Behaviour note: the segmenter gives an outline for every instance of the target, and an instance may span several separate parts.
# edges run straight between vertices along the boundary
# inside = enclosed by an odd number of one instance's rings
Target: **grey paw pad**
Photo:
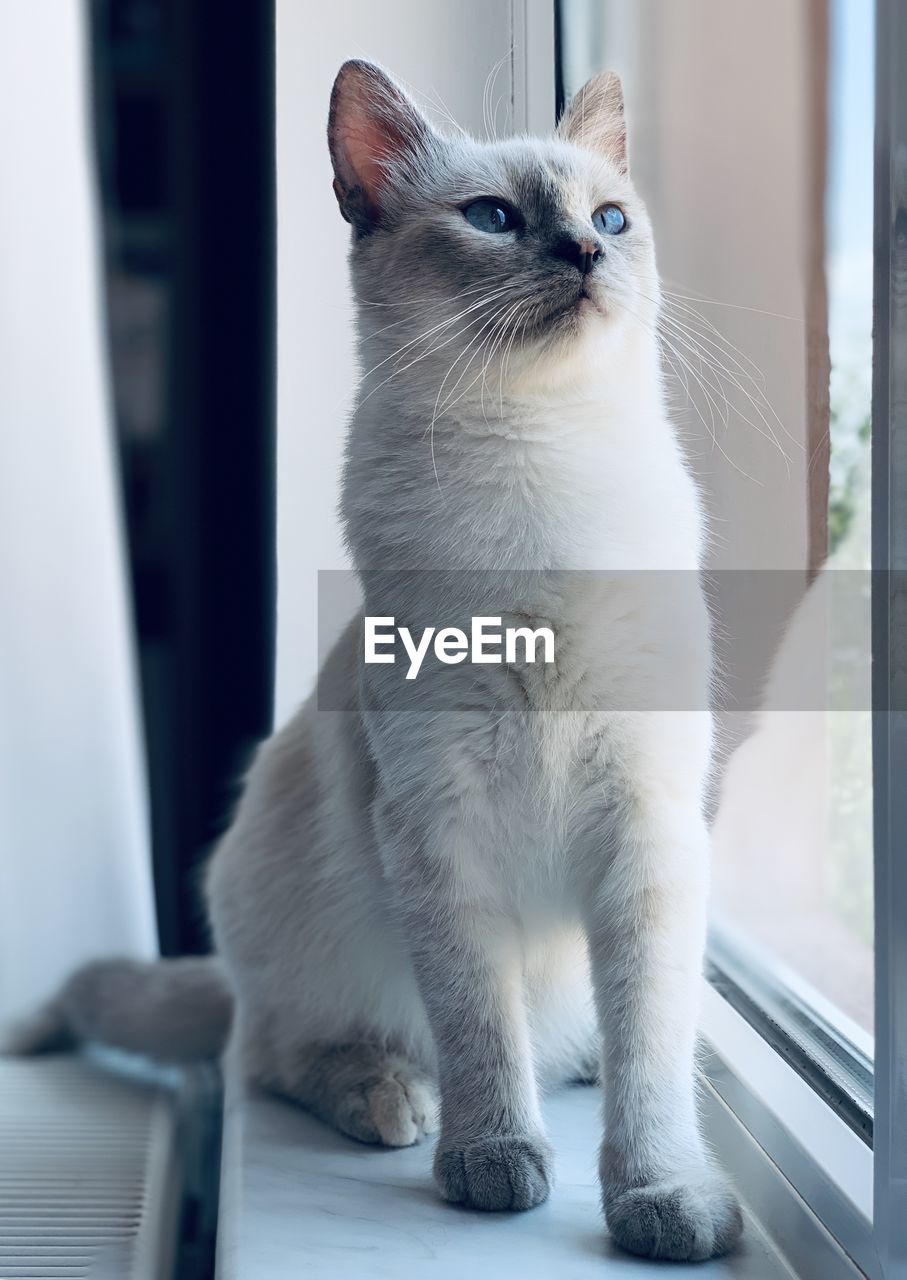
[[[733,1194],[718,1180],[701,1186],[659,1185],[630,1189],[609,1199],[606,1209],[607,1224],[614,1242],[628,1252],[648,1258],[677,1261],[702,1261],[727,1253],[739,1238],[743,1225],[741,1212]]]
[[[439,1148],[435,1161],[435,1175],[443,1197],[448,1201],[487,1211],[520,1211],[534,1207],[548,1198],[552,1181],[552,1162],[550,1149],[546,1143],[536,1138],[504,1137],[491,1137],[459,1146]]]

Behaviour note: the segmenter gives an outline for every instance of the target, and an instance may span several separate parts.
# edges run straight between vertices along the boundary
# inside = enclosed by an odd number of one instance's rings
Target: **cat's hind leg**
[[[438,1094],[435,1080],[402,1053],[365,1040],[345,1044],[311,1043],[281,1057],[280,1066],[259,1072],[257,1083],[297,1103],[340,1132],[363,1143],[403,1148],[436,1131],[438,1119]]]
[[[525,980],[527,1004],[536,1075],[539,1087],[545,1093],[573,1084],[590,1084],[599,1082],[602,1049],[591,980],[586,940],[578,927],[567,925],[548,937],[527,956]]]

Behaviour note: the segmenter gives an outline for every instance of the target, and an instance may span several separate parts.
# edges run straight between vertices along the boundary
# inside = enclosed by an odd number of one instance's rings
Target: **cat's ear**
[[[601,153],[622,173],[626,173],[628,168],[627,136],[622,88],[619,76],[613,72],[603,72],[591,78],[575,95],[558,123],[558,133],[560,137],[583,148]]]
[[[337,76],[332,91],[328,127],[328,140],[334,172],[333,186],[343,217],[362,233],[370,231],[380,220],[383,192],[392,173],[416,160],[434,135],[430,125],[402,88],[377,66],[361,59],[344,62]]]

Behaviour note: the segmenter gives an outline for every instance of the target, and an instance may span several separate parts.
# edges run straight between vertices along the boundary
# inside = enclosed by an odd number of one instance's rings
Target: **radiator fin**
[[[82,1056],[62,1055],[28,1060],[0,1059],[0,1280],[53,1280],[58,1277],[89,1277],[96,1280],[164,1280],[169,1264],[168,1238],[172,1238],[174,1214],[178,1196],[175,1107],[169,1090],[115,1074]]]

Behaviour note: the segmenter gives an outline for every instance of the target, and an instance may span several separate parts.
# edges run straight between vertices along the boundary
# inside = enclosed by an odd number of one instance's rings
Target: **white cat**
[[[528,1209],[548,1196],[553,1162],[538,1104],[539,1089],[601,1076],[607,1107],[600,1168],[607,1225],[619,1245],[648,1257],[701,1260],[731,1248],[742,1227],[736,1200],[706,1154],[697,1125],[693,1068],[710,846],[701,808],[710,755],[708,621],[697,581],[704,526],[699,499],[665,410],[656,333],[659,289],[649,220],[629,178],[621,90],[614,75],[597,76],[576,96],[553,138],[483,142],[439,135],[387,74],[365,62],[345,63],[335,83],[328,131],[340,210],[353,227],[351,256],[364,374],[348,442],[341,511],[370,616],[394,614],[414,630],[490,614],[546,623],[556,636],[553,665],[430,665],[404,690],[401,669],[362,663],[362,617],[353,620],[327,661],[316,692],[291,723],[259,751],[234,822],[209,868],[208,899],[219,961],[99,964],[81,972],[18,1038],[20,1051],[83,1035],[166,1056],[219,1051],[232,1016],[232,1050],[248,1077],[295,1100],[362,1142],[408,1145],[441,1124],[434,1172],[443,1197],[482,1209]]]

